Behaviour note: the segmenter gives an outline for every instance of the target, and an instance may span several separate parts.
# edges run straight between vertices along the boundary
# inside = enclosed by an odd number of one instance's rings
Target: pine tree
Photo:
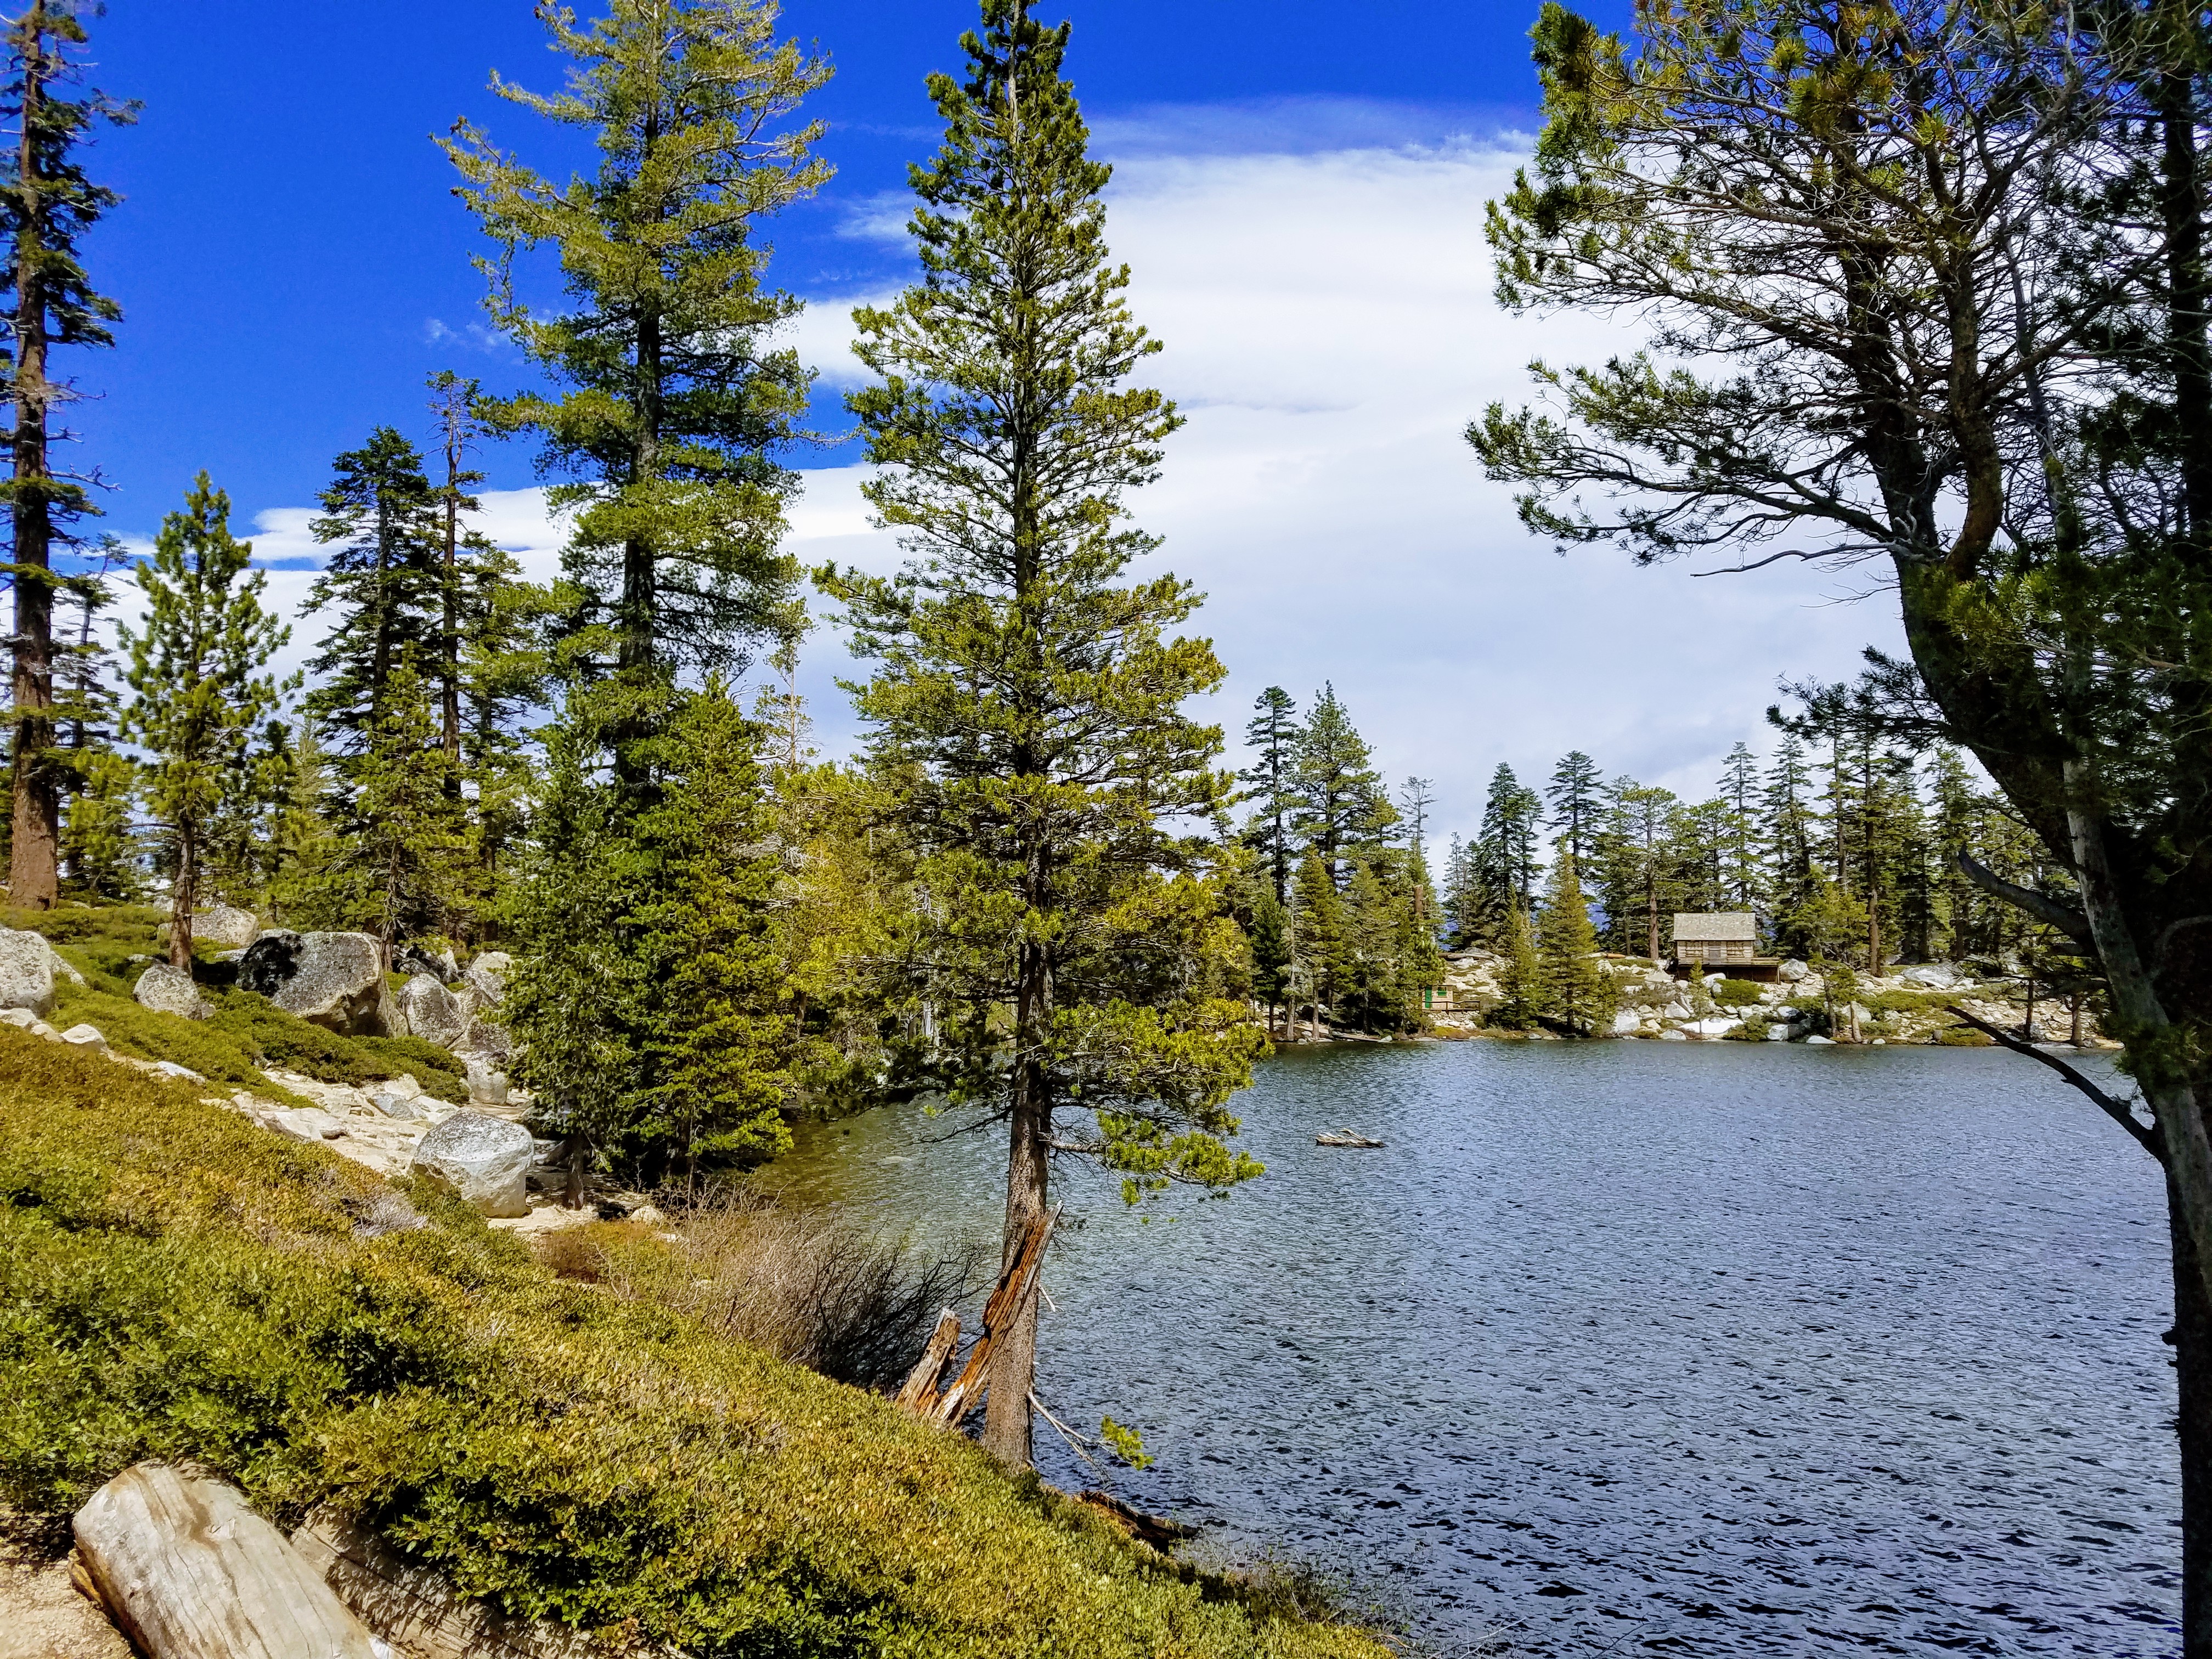
[[[1726,810],[1721,861],[1724,908],[1757,914],[1767,909],[1769,890],[1763,863],[1759,824],[1761,787],[1755,759],[1744,742],[1735,744],[1723,764],[1719,798]]]
[[[162,828],[172,874],[170,960],[188,967],[192,958],[192,914],[201,876],[204,837],[240,784],[241,758],[261,718],[279,703],[280,690],[266,666],[289,637],[289,628],[261,605],[266,575],[248,571],[252,549],[228,532],[229,500],[200,473],[182,511],[166,516],[150,562],[141,561],[135,576],[146,605],[143,623],[117,630],[130,659],[125,679],[135,696],[125,717],[124,733],[148,751],[147,805]]]
[[[77,759],[76,781],[64,828],[63,846],[71,890],[81,896],[120,902],[136,902],[142,887],[134,812],[139,778],[137,766],[128,757],[106,749],[92,750]]]
[[[1559,842],[1572,855],[1578,866],[1588,866],[1597,830],[1602,794],[1600,770],[1588,755],[1576,750],[1559,760],[1545,793],[1551,805],[1550,823]]]
[[[1477,940],[1496,950],[1506,945],[1515,915],[1527,912],[1532,901],[1536,867],[1535,848],[1542,802],[1537,793],[1522,787],[1510,765],[1501,763],[1492,775],[1478,835],[1472,851],[1480,919],[1472,932]]]
[[[333,782],[313,717],[302,714],[295,722],[284,745],[281,796],[273,816],[268,849],[268,900],[271,921],[277,923],[331,908],[328,885],[338,845],[325,811]]]
[[[1262,892],[1254,905],[1250,939],[1255,987],[1266,1009],[1267,1027],[1271,1038],[1275,1031],[1275,1008],[1284,1002],[1288,993],[1292,960],[1291,938],[1288,912],[1272,892]]]
[[[1246,725],[1246,743],[1256,752],[1253,764],[1237,774],[1249,787],[1246,798],[1258,804],[1244,839],[1265,860],[1277,905],[1287,903],[1293,854],[1291,824],[1297,800],[1293,792],[1295,759],[1303,733],[1297,720],[1295,700],[1281,688],[1270,686],[1255,700],[1255,717]]]
[[[410,650],[390,668],[380,714],[353,768],[352,788],[338,848],[328,865],[339,884],[345,921],[377,938],[387,972],[401,941],[447,936],[471,907],[471,878],[475,863],[467,817],[454,785],[455,763],[446,755],[428,687]]]
[[[417,451],[396,428],[379,426],[362,447],[337,455],[312,531],[318,543],[338,544],[308,592],[307,610],[336,613],[307,669],[313,684],[306,705],[343,752],[353,756],[368,747],[385,715],[386,688],[402,655],[412,653],[418,662],[435,655],[441,578],[437,560],[437,505]]]
[[[1292,824],[1305,844],[1318,850],[1340,889],[1346,878],[1345,860],[1352,853],[1375,846],[1396,819],[1365,743],[1329,684],[1316,697],[1305,723],[1296,738],[1292,788],[1297,802]]]
[[[544,470],[570,480],[551,492],[552,505],[579,509],[565,563],[578,603],[564,647],[569,672],[596,683],[618,777],[634,792],[648,763],[634,748],[653,712],[668,708],[655,687],[684,667],[734,667],[741,645],[769,631],[795,573],[780,550],[783,507],[797,482],[773,457],[803,418],[810,379],[793,351],[769,349],[767,337],[799,307],[762,283],[767,249],[753,237],[757,221],[815,191],[829,170],[808,154],[821,129],[791,125],[798,104],[828,80],[828,64],[775,39],[776,9],[767,0],[611,0],[607,15],[580,29],[565,9],[541,8],[554,47],[574,64],[566,92],[542,96],[495,77],[498,94],[597,143],[599,173],[561,184],[529,169],[466,122],[443,145],[462,176],[461,193],[503,252],[490,270],[494,317],[562,392],[478,402],[475,410],[502,430],[540,434]],[[517,298],[507,277],[514,254],[549,244],[556,247],[574,310],[541,316]]]
[[[1599,946],[1571,849],[1563,845],[1560,856],[1554,862],[1535,940],[1540,1005],[1545,1013],[1572,1032],[1592,1035],[1614,1012],[1611,978],[1595,959]]]
[[[1515,910],[1506,921],[1502,952],[1504,959],[1498,976],[1502,1000],[1489,1013],[1490,1023],[1505,1030],[1528,1030],[1542,1017],[1545,994],[1541,966],[1536,952],[1534,933],[1527,911]]]
[[[932,848],[916,872],[932,902],[921,941],[941,1002],[976,1013],[941,1036],[939,1081],[952,1104],[1000,1114],[1010,1126],[1006,1250],[1045,1209],[1058,1114],[1087,1110],[1098,1131],[1089,1149],[1124,1178],[1129,1202],[1177,1180],[1219,1191],[1259,1171],[1224,1141],[1237,1127],[1226,1105],[1261,1042],[1243,1003],[1211,995],[1221,949],[1243,947],[1198,868],[1204,846],[1176,842],[1160,826],[1177,816],[1214,817],[1225,781],[1211,769],[1221,737],[1182,714],[1184,700],[1218,684],[1224,672],[1204,641],[1166,637],[1198,605],[1195,592],[1171,574],[1124,586],[1123,574],[1157,539],[1123,525],[1126,492],[1153,478],[1176,415],[1160,393],[1124,384],[1156,344],[1130,319],[1103,239],[1105,167],[1089,159],[1085,123],[1060,67],[1069,31],[1037,25],[1024,0],[986,0],[964,81],[933,76],[929,90],[947,129],[939,155],[913,173],[921,280],[886,307],[856,311],[857,356],[882,381],[850,398],[878,471],[865,492],[915,558],[896,579],[823,573],[860,648],[881,665],[859,700],[878,776],[896,792],[898,817]],[[1027,1464],[1036,1324],[1032,1302],[994,1351],[984,1443],[1007,1465]]]
[[[1777,948],[1800,957],[1808,953],[1810,945],[1793,930],[1790,918],[1802,910],[1812,896],[1817,826],[1809,799],[1810,775],[1805,765],[1802,742],[1785,729],[1763,784],[1761,794],[1762,837],[1777,933]]]
[[[772,803],[763,787],[757,757],[762,731],[743,716],[720,681],[711,681],[655,742],[659,799],[635,826],[647,893],[625,921],[639,933],[635,948],[651,991],[644,1020],[645,1085],[638,1098],[631,1132],[659,1142],[694,1188],[701,1156],[756,1164],[789,1148],[790,1135],[781,1112],[793,1084],[785,1063],[793,1024],[778,1011],[782,974],[772,909],[781,860],[768,839]]]
[[[1297,870],[1294,890],[1294,927],[1304,986],[1312,1005],[1313,1030],[1316,1037],[1324,1030],[1324,1019],[1337,1017],[1336,1006],[1347,979],[1348,951],[1344,903],[1319,848],[1309,847]]]
[[[11,903],[27,908],[52,908],[58,901],[63,767],[54,757],[53,554],[70,541],[68,526],[94,510],[82,477],[52,471],[53,413],[81,394],[49,367],[55,348],[112,345],[110,327],[122,314],[116,302],[94,290],[77,254],[81,240],[119,198],[111,189],[92,183],[75,158],[95,124],[127,125],[137,111],[90,90],[76,101],[56,94],[79,73],[71,51],[87,40],[78,7],[69,0],[34,0],[7,25],[4,107],[17,118],[17,165],[0,184],[0,296],[12,301],[9,346],[0,368],[15,414],[8,492],[11,554],[6,568],[14,596],[9,738],[12,760],[9,883]]]
[[[1662,959],[1662,902],[1669,898],[1674,883],[1673,830],[1680,803],[1672,793],[1662,788],[1644,787],[1625,778],[1614,787],[1608,847],[1614,864],[1614,879],[1610,884],[1619,896],[1624,919],[1635,916],[1634,948],[1655,961]]]

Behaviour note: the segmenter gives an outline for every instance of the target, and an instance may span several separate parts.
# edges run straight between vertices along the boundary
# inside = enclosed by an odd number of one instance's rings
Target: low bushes
[[[324,1082],[362,1085],[410,1073],[433,1095],[457,1103],[467,1100],[465,1066],[452,1054],[419,1038],[346,1038],[284,1012],[254,993],[203,987],[202,992],[216,1012],[205,1021],[145,1009],[126,994],[102,988],[96,983],[80,988],[64,980],[57,984],[53,1022],[64,1025],[82,1022],[95,1025],[116,1050],[143,1059],[174,1060],[213,1082],[268,1093],[277,1092],[262,1073],[268,1066],[294,1071]]]
[[[27,1514],[61,1518],[120,1468],[145,1456],[197,1461],[234,1480],[280,1522],[331,1501],[509,1611],[597,1628],[626,1645],[672,1644],[701,1659],[755,1654],[907,1656],[1059,1656],[1381,1659],[1375,1643],[1133,1546],[1103,1520],[1027,1480],[1011,1480],[968,1442],[644,1301],[556,1279],[521,1247],[429,1189],[415,1192],[432,1225],[390,1231],[390,1189],[367,1171],[198,1102],[192,1091],[0,1028],[0,1499]]]

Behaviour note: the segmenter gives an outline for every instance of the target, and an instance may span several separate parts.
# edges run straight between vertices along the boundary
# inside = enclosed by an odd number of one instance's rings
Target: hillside
[[[595,1629],[619,1647],[717,1654],[1370,1656],[1382,1650],[1362,1633],[1292,1619],[1252,1587],[1194,1571],[1130,1540],[1094,1510],[1000,1469],[964,1438],[911,1422],[881,1399],[716,1338],[679,1316],[555,1277],[523,1245],[422,1183],[392,1183],[317,1146],[288,1140],[202,1097],[200,1089],[0,1026],[0,1500],[56,1535],[59,1522],[105,1480],[144,1457],[197,1463],[233,1480],[280,1522],[331,1504],[511,1612]]]

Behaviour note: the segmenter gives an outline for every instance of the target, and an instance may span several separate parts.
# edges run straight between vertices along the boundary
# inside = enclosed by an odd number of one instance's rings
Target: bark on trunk
[[[43,94],[45,32],[33,20],[25,55],[18,168],[27,217],[15,249],[18,300],[15,320],[13,540],[14,647],[11,684],[13,741],[9,899],[17,907],[50,909],[58,902],[59,791],[47,757],[53,742],[52,632],[52,590],[48,580],[53,524],[47,489],[49,387],[46,374],[48,341],[41,232],[46,223],[33,134]]]
[[[2212,1659],[2212,1297],[2208,1297],[2205,1277],[2183,1216],[2182,1199],[2169,1171],[2166,1180],[2174,1291],[2174,1346],[2179,1401],[2177,1424],[2182,1485],[2183,1533],[2183,1659]]]
[[[195,826],[186,823],[179,825],[178,867],[173,882],[170,941],[170,961],[172,965],[189,969],[192,961],[193,934],[191,916],[196,904],[198,880],[198,844]]]
[[[1014,1266],[1031,1224],[1047,1210],[1051,1104],[1042,1063],[1036,1052],[1048,1024],[1047,964],[1042,946],[1029,942],[1022,946],[1014,1037],[1020,1051],[1011,1109],[1006,1225],[1002,1250],[1002,1272]],[[982,1445],[1012,1470],[1030,1465],[1033,1425],[1030,1397],[1034,1378],[1038,1299],[1032,1294],[1018,1308],[994,1351]]]

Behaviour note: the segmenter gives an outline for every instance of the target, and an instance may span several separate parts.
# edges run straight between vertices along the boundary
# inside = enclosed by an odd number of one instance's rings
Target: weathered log
[[[1056,1208],[1032,1218],[1025,1228],[1018,1251],[1003,1271],[985,1310],[981,1333],[957,1380],[939,1399],[929,1413],[940,1422],[955,1425],[983,1394],[996,1340],[1013,1322],[1034,1291],[1044,1253],[1059,1212]]]
[[[921,1356],[896,1396],[896,1403],[902,1409],[927,1415],[937,1401],[937,1382],[957,1345],[961,1325],[957,1315],[949,1308],[943,1310]]]
[[[368,1630],[272,1525],[253,1512],[236,1489],[159,1464],[140,1463],[118,1476],[89,1498],[73,1520],[79,1556],[105,1609],[147,1659],[392,1659],[392,1650]]]
[[[485,1603],[461,1597],[434,1567],[409,1559],[372,1534],[336,1516],[317,1516],[293,1534],[291,1545],[366,1625],[415,1659],[604,1659],[605,1650],[580,1632],[555,1625],[507,1618]]]
[[[1133,1536],[1155,1548],[1164,1550],[1176,1542],[1186,1540],[1197,1535],[1197,1528],[1139,1509],[1112,1493],[1098,1489],[1087,1489],[1079,1494],[1080,1501],[1106,1511]]]
[[[1382,1140],[1341,1130],[1335,1132],[1324,1132],[1316,1135],[1316,1141],[1318,1146],[1347,1148],[1375,1149],[1382,1147],[1384,1144]]]

